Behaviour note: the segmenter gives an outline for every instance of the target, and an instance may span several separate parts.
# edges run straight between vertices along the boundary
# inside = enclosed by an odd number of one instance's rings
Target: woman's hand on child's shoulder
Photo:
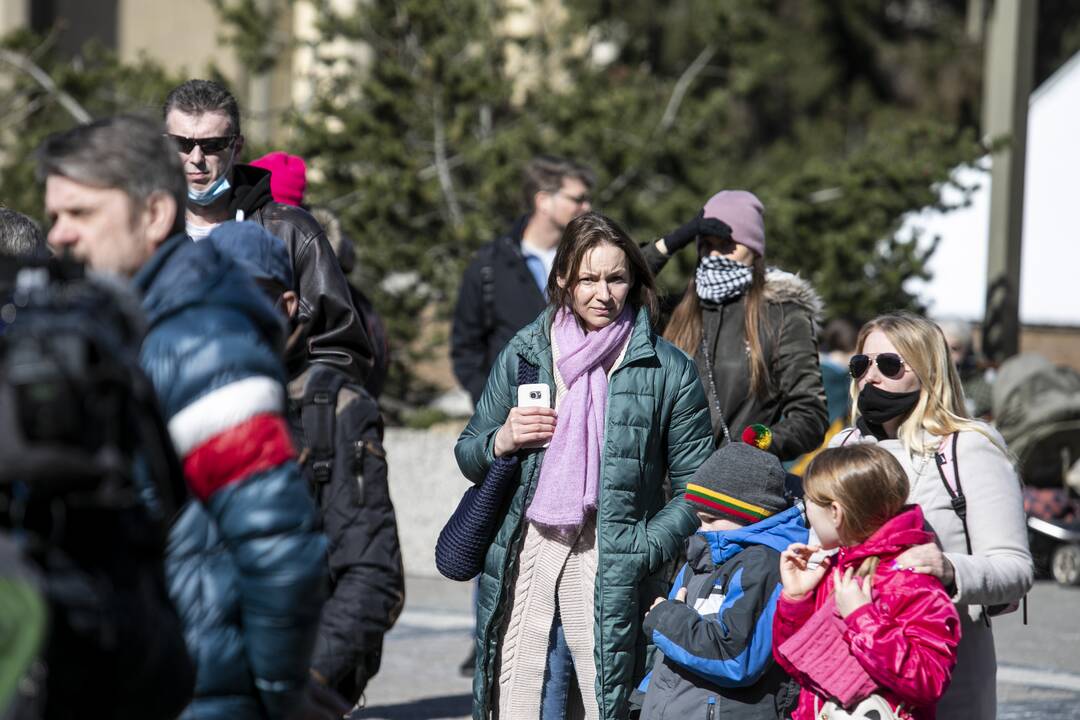
[[[954,569],[948,558],[934,542],[920,545],[912,546],[897,557],[896,562],[898,569],[917,573],[930,575],[937,578],[947,587],[953,584],[955,577]]]
[[[813,546],[802,543],[794,543],[781,553],[780,562],[780,569],[783,592],[787,599],[797,601],[803,599],[817,587],[827,571],[829,564],[828,557],[815,567],[810,567],[809,562],[812,555],[820,550],[819,546]]]
[[[834,599],[838,610],[842,618],[846,618],[856,610],[872,601],[872,574],[860,579],[854,576],[854,568],[849,568],[841,575],[839,568],[833,571]]]

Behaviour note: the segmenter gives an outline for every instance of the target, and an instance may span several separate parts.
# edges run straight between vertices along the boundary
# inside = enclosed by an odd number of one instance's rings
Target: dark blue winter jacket
[[[779,555],[792,542],[806,542],[808,533],[800,509],[795,507],[737,530],[699,532],[687,539],[687,562],[677,576],[667,600],[649,612],[642,626],[661,654],[638,690],[645,693],[641,718],[652,720],[663,718],[778,718],[782,707],[794,703],[798,691],[774,663],[772,655],[772,627],[776,601],[780,594]],[[673,600],[683,586],[688,590],[685,603]]]
[[[195,243],[182,234],[166,241],[134,278],[149,325],[139,359],[154,385],[192,496],[171,527],[166,562],[170,593],[183,621],[188,648],[197,667],[195,698],[182,717],[240,720],[285,717],[301,699],[325,590],[325,540],[315,529],[315,506],[299,474],[286,420],[282,362],[279,357],[284,325],[244,272],[209,243]]]

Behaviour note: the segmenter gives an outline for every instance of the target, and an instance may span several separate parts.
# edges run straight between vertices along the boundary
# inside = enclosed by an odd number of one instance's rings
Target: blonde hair
[[[807,469],[803,484],[805,500],[821,506],[828,506],[835,502],[843,509],[843,520],[839,530],[846,545],[856,545],[866,540],[892,518],[898,514],[907,502],[910,486],[906,472],[893,455],[884,449],[872,444],[857,444],[826,449],[814,457]],[[868,558],[860,567],[857,574],[861,576],[872,575],[877,565],[876,558]]]
[[[1003,452],[1007,452],[981,423],[971,419],[966,409],[962,385],[950,355],[944,334],[938,325],[927,319],[909,312],[897,312],[880,316],[865,324],[859,332],[855,353],[862,353],[867,337],[875,330],[882,331],[896,349],[910,371],[914,372],[920,382],[920,393],[917,403],[898,429],[898,436],[905,448],[918,454],[926,454],[935,450],[937,445],[927,445],[923,436],[924,431],[939,438],[959,431],[973,431],[981,433]],[[851,382],[851,425],[854,426],[858,416],[858,380]]]

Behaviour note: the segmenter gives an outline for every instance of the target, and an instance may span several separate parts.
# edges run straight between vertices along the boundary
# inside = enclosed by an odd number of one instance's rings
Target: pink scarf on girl
[[[559,349],[558,370],[568,390],[560,405],[555,432],[543,459],[537,488],[527,512],[527,519],[541,525],[563,528],[581,527],[588,511],[596,509],[598,503],[600,462],[603,448],[608,385],[608,371],[620,353],[633,328],[632,312],[627,306],[614,322],[599,330],[585,334],[573,312],[564,308],[558,311],[552,326],[552,333]]]

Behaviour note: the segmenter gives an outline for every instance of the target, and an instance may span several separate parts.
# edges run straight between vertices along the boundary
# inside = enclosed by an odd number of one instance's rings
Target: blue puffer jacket
[[[283,334],[282,323],[245,273],[206,242],[197,244],[182,235],[168,240],[134,278],[150,326],[141,350],[141,362],[154,385],[193,498],[181,511],[170,532],[166,563],[170,594],[182,618],[188,647],[197,667],[195,698],[183,718],[284,718],[302,697],[325,589],[325,540],[315,529],[315,507],[299,474],[284,414],[283,368],[278,354]]]
[[[790,543],[808,541],[800,507],[794,507],[734,531],[700,531],[686,540],[687,560],[672,586],[668,602],[660,603],[648,613],[642,626],[660,652],[653,669],[637,690],[645,693],[641,720],[661,720],[677,718],[739,718],[747,720],[770,720],[787,716],[797,697],[797,688],[772,659],[772,620],[781,590],[778,556]],[[674,601],[681,588],[688,590],[685,602]]]

